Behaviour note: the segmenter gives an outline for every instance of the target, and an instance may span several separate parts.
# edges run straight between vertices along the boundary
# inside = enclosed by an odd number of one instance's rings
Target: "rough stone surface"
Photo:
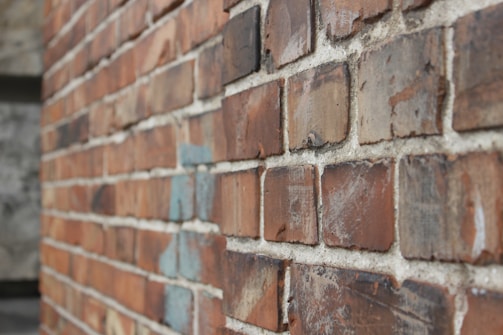
[[[44,0],[0,0],[0,74],[9,75],[18,75],[41,76],[43,69],[43,62],[42,58],[43,44],[42,34],[43,20],[43,6]]]
[[[453,299],[443,288],[406,279],[401,288],[391,276],[360,271],[300,264],[293,264],[292,271],[289,311],[288,312],[291,335],[348,334],[429,334],[448,335],[453,334]]]
[[[15,279],[35,279],[38,275],[38,260],[40,193],[38,181],[40,152],[39,145],[39,134],[40,106],[33,104],[14,104],[0,103],[0,244],[0,280]]]
[[[503,4],[499,4],[461,18],[455,25],[455,44],[454,77],[456,92],[456,96],[454,104],[453,127],[460,131],[503,126]]]
[[[360,115],[359,123],[359,137],[360,143],[372,143],[391,139],[395,137],[406,137],[422,135],[437,134],[441,133],[441,113],[445,92],[442,32],[441,28],[434,28],[423,32],[398,37],[394,40],[374,50],[363,53],[359,62],[358,99]]]

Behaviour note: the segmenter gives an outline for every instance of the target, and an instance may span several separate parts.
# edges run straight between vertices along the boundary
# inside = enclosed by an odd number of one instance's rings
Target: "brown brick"
[[[412,10],[424,7],[429,5],[435,0],[402,0],[402,8],[405,12],[406,11]]]
[[[136,233],[134,228],[128,227],[122,227],[109,227],[105,229],[106,243],[106,257],[128,263],[135,263],[135,255]]]
[[[189,280],[211,285],[220,288],[222,285],[222,272],[220,267],[226,245],[226,240],[224,236],[212,234],[203,234],[186,231],[181,231],[179,235],[179,274]]]
[[[151,114],[148,104],[147,97],[147,91],[148,87],[145,83],[145,85],[133,87],[124,94],[119,97],[115,103],[115,112],[113,115],[113,129],[121,129],[126,128],[150,116]]]
[[[121,270],[117,268],[112,269],[114,281],[110,281],[113,288],[113,298],[118,302],[127,308],[139,313],[143,313],[145,309],[146,303],[145,299],[146,295],[146,285],[147,281],[144,276],[134,273]]]
[[[282,306],[286,262],[264,256],[226,251],[223,264],[224,277],[223,294],[223,307],[225,314],[242,321],[273,331],[280,331],[285,329],[282,321],[284,312]],[[253,295],[249,294],[253,291]]]
[[[92,137],[97,137],[105,135],[115,131],[114,120],[114,116],[115,112],[113,104],[104,103],[102,104],[95,104],[90,110],[89,115],[90,129],[90,133]]]
[[[222,300],[218,298],[214,297],[210,295],[204,291],[200,291],[198,295],[199,312],[198,327],[199,331],[198,334],[219,334],[217,330],[225,325],[225,317],[222,310]]]
[[[430,155],[405,157],[400,164],[400,196],[399,207],[400,247],[403,255],[407,258],[434,259],[454,261],[479,262],[485,263],[500,260],[502,248],[503,217],[500,210],[503,205],[503,157],[496,153],[472,153],[464,155],[447,157],[443,155]]]
[[[131,216],[135,215],[138,206],[137,199],[137,193],[135,193],[139,191],[139,184],[144,181],[132,180],[122,180],[115,184],[116,193],[115,200],[115,215],[120,216]]]
[[[177,242],[176,235],[157,231],[139,230],[138,232],[137,257],[137,265],[141,268],[149,272],[153,272],[162,274],[168,277],[175,277],[177,273]]]
[[[140,132],[135,135],[135,148],[134,152],[135,170],[146,170],[158,167],[176,167],[176,159],[177,155],[176,150],[176,137],[175,130],[172,125],[167,125]]]
[[[104,329],[106,317],[106,306],[101,302],[89,296],[84,299],[83,310],[83,316],[82,320],[92,329],[97,332],[102,333],[104,332]]]
[[[227,159],[232,160],[263,158],[283,153],[282,143],[281,106],[281,100],[282,82],[276,81],[253,88],[231,96],[222,101],[223,111],[224,129],[227,146]]]
[[[184,0],[152,0],[151,7],[151,8],[154,18],[157,18],[170,11],[176,7],[183,3]]]
[[[108,215],[113,215],[115,212],[115,189],[114,185],[106,184],[94,187],[93,192],[91,206],[91,211],[97,214]]]
[[[460,18],[455,25],[455,35],[454,39],[455,47],[454,70],[455,96],[453,122],[453,127],[459,131],[497,127],[503,126],[503,60],[502,56],[503,50],[503,4],[498,4]]]
[[[315,182],[316,170],[311,164],[306,166],[284,167],[270,169],[266,172],[264,191],[264,236],[266,240],[275,241],[298,242],[308,244],[316,244],[318,241],[318,226],[316,200],[316,184]]]
[[[108,88],[110,93],[122,88],[132,83],[136,80],[135,67],[135,56],[134,49],[129,49],[112,61],[109,67],[109,76],[114,80],[109,80],[109,84]]]
[[[76,78],[80,76],[85,73],[85,72],[88,68],[89,59],[90,55],[89,54],[89,50],[87,44],[78,51],[76,53],[73,59],[71,60],[72,64],[72,75],[75,79]]]
[[[221,194],[221,198],[219,202],[221,215],[221,230],[223,234],[236,236],[251,237],[255,238],[259,236],[259,217],[260,187],[259,182],[260,174],[257,168],[252,170],[224,174],[219,179]]]
[[[111,75],[115,76],[119,74],[115,73],[112,73],[112,69],[117,72],[117,60],[113,64],[113,68],[108,66],[103,67],[96,72],[91,79],[85,82],[87,91],[87,96],[82,98],[86,99],[83,103],[82,107],[101,99],[107,94],[112,92],[114,87],[116,83],[114,80],[119,78],[112,79]]]
[[[58,327],[59,321],[60,321],[60,317],[56,310],[44,300],[41,300],[41,307],[40,318],[41,324],[45,325],[48,328],[55,331]]]
[[[84,256],[76,254],[72,255],[72,264],[70,276],[75,282],[80,284],[83,285],[88,285],[88,264],[89,264],[88,260],[89,259]]]
[[[198,60],[198,80],[197,93],[199,98],[208,98],[222,92],[222,76],[221,76],[223,65],[223,48],[221,42],[211,47],[204,49],[200,54]]]
[[[98,63],[101,58],[105,58],[110,56],[115,50],[117,46],[117,38],[116,34],[117,28],[117,21],[111,22],[101,30],[97,34],[94,39],[90,42],[89,49],[89,62],[91,67]]]
[[[134,136],[130,136],[120,143],[115,143],[109,144],[106,148],[105,154],[107,165],[107,170],[108,174],[117,174],[126,173],[130,172],[134,170],[135,161],[134,156],[135,140]]]
[[[226,84],[243,77],[251,73],[259,70],[260,66],[260,33],[259,29],[260,21],[260,10],[259,6],[255,6],[229,20],[224,29],[223,34],[223,60],[224,64],[222,76],[223,83]]]
[[[462,335],[477,334],[501,334],[503,331],[503,321],[501,317],[501,310],[503,310],[503,293],[499,292],[485,290],[485,289],[472,288],[467,291],[468,298],[468,310],[465,315],[461,332]]]
[[[348,131],[349,109],[349,72],[346,64],[339,64],[329,63],[300,73],[289,79],[288,104],[290,149],[296,149],[308,147],[318,147],[328,143],[338,143],[346,138]]]
[[[70,253],[61,249],[52,246],[44,243],[41,243],[41,263],[46,266],[51,268],[57,272],[64,275],[68,275],[71,267],[71,260]]]
[[[266,52],[275,68],[279,68],[284,65],[292,62],[312,52],[314,48],[314,32],[313,30],[314,16],[311,0],[273,0],[269,2],[266,20],[265,35],[266,33],[265,44]]]
[[[92,253],[103,254],[105,250],[105,234],[102,225],[95,223],[88,222],[82,223],[82,227],[83,235],[81,241],[81,246],[83,249]]]
[[[364,53],[359,62],[359,81],[358,98],[360,117],[359,138],[361,143],[371,143],[394,138],[437,134],[441,133],[441,115],[445,92],[444,64],[443,59],[444,52],[441,28],[434,28],[422,32],[401,36],[390,42],[374,50]]]
[[[393,190],[394,164],[388,160],[375,162],[352,162],[329,166],[325,168],[322,178],[323,216],[323,239],[327,245],[347,248],[366,249],[377,251],[385,251],[390,248],[394,240],[394,211]]]
[[[132,39],[136,37],[147,27],[146,16],[149,0],[130,0],[126,6],[120,17],[120,25],[119,34],[120,44],[127,40]]]
[[[75,212],[89,212],[89,190],[87,186],[81,185],[74,185],[67,188],[67,192],[68,210]]]
[[[89,33],[95,29],[97,25],[101,23],[105,19],[108,14],[108,2],[104,0],[93,0],[95,1],[90,1],[91,3],[87,11],[87,33]]]
[[[379,0],[375,1],[361,0],[320,0],[320,8],[323,28],[330,39],[335,40],[343,39],[349,37],[362,30],[366,22],[382,15],[392,9],[392,1],[388,0]]]
[[[299,264],[293,264],[291,274],[290,304],[288,312],[291,335],[306,334],[344,334],[348,333],[369,334],[452,334],[454,330],[453,318],[454,304],[453,297],[449,296],[445,288],[406,279],[400,287],[391,276],[360,271]]]
[[[177,30],[176,21],[172,19],[167,22],[144,38],[140,40],[138,45],[134,48],[136,65],[138,75],[142,75],[151,71],[156,67],[164,64],[172,60],[176,57],[176,36]]]
[[[171,111],[191,104],[193,100],[194,84],[193,71],[194,73],[194,61],[187,61],[156,75],[150,82],[148,94],[151,107],[152,113],[157,114]],[[165,89],[169,86],[169,90]]]
[[[144,314],[150,319],[160,323],[162,322],[165,313],[164,300],[164,295],[165,285],[164,283],[148,280],[146,284],[146,301]],[[143,335],[143,333],[138,333],[137,331],[136,335]]]
[[[43,32],[44,42],[47,46],[48,43],[62,28],[70,19],[71,15],[71,1],[65,1],[54,8],[52,12],[49,16],[45,18],[45,23]]]

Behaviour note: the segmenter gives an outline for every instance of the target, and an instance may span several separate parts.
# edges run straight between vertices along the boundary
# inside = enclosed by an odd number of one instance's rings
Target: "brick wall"
[[[377,1],[301,0],[46,0],[44,102],[42,122],[42,264],[42,334],[197,334],[500,334],[503,330],[501,311],[503,307],[503,127],[503,2],[499,0],[381,0]]]

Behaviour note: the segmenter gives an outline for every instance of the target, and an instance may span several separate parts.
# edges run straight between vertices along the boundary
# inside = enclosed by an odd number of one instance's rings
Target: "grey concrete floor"
[[[18,298],[14,299],[0,299],[0,335],[34,335],[38,334],[39,314],[39,299],[35,298]]]

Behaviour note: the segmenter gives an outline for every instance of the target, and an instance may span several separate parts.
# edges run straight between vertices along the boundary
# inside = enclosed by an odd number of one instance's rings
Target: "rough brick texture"
[[[46,0],[44,34],[45,44],[40,146],[42,150],[41,171],[41,334],[125,335],[380,334],[500,334],[503,266],[503,114],[502,25],[503,1],[379,0]],[[2,187],[0,197],[16,202]],[[9,180],[10,171],[0,171]]]

